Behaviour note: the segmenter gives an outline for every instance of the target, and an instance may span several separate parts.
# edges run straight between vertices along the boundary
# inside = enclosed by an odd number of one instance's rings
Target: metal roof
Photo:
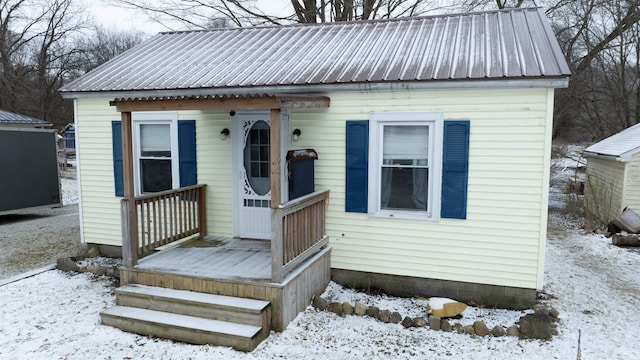
[[[636,124],[616,134],[602,140],[586,148],[585,152],[596,155],[601,155],[619,157],[623,162],[633,155],[640,152],[640,124]]]
[[[464,80],[552,78],[568,78],[570,71],[542,9],[526,8],[484,12],[384,20],[327,23],[323,24],[223,29],[160,33],[63,87],[62,92],[142,91],[210,89],[225,90],[232,94],[236,89],[298,87],[303,86]]]
[[[43,126],[52,125],[45,121],[37,119],[27,116],[3,110],[0,110],[0,125],[15,124],[26,125]]]

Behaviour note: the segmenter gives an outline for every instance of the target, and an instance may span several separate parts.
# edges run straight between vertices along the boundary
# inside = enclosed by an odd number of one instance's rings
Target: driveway
[[[8,278],[34,269],[55,263],[57,258],[76,255],[81,253],[78,208],[77,203],[59,208],[38,210],[18,214],[0,215],[0,280]]]

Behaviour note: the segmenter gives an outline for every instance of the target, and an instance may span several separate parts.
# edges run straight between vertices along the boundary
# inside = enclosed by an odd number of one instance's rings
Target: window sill
[[[440,217],[435,217],[428,213],[415,212],[405,211],[390,211],[380,210],[382,211],[372,212],[368,213],[368,216],[374,218],[396,219],[403,220],[410,220],[425,221],[436,222],[440,220]]]

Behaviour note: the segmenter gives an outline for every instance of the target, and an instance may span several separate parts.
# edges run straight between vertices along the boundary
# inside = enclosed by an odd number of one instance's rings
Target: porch
[[[282,282],[276,283],[271,281],[271,249],[268,241],[241,240],[237,239],[207,237],[203,239],[196,238],[179,245],[145,257],[134,268],[122,268],[120,272],[121,286],[134,284],[200,293],[268,301],[270,305],[270,324],[263,324],[272,331],[283,331],[294,318],[307,307],[311,298],[323,291],[330,279],[330,248],[326,247],[319,250],[286,275]]]
[[[273,96],[254,98],[223,98],[144,100],[117,99],[114,104],[121,113],[124,192],[125,198],[121,200],[122,248],[124,266],[120,272],[122,289],[116,290],[116,309],[103,312],[102,322],[129,331],[189,342],[232,346],[237,349],[250,351],[273,330],[282,331],[309,303],[312,297],[321,293],[330,280],[330,250],[325,232],[325,215],[329,197],[329,190],[321,190],[293,199],[288,199],[285,172],[285,154],[289,149],[288,108],[328,106],[327,98],[291,96]],[[270,108],[269,121],[269,207],[264,210],[271,230],[263,241],[218,237],[221,232],[208,228],[207,209],[217,199],[207,195],[207,183],[139,196],[135,195],[131,131],[132,111],[238,109],[250,110]],[[232,332],[249,325],[240,335]],[[185,237],[193,239],[180,244]]]
[[[116,306],[101,313],[103,323],[128,331],[200,344],[231,346],[240,350],[250,351],[269,335],[270,330],[281,331],[309,304],[312,297],[321,293],[330,280],[330,250],[325,233],[325,216],[329,190],[317,191],[284,203],[271,211],[272,229],[272,240],[251,240],[209,236],[206,224],[206,185],[198,185],[127,199],[121,200],[123,232],[123,266],[120,270],[121,288],[116,290]],[[131,223],[131,213],[135,214],[135,228]]]

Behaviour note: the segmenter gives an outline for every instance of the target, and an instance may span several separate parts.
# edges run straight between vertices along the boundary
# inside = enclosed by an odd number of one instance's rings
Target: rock
[[[438,316],[433,315],[429,315],[429,327],[433,330],[440,330],[440,324],[441,318]]]
[[[410,317],[406,316],[405,316],[401,323],[403,327],[408,328],[413,326],[413,321]]]
[[[390,321],[391,323],[396,324],[400,323],[402,320],[402,315],[398,312],[392,312],[390,317]]]
[[[68,257],[63,257],[65,258],[58,258],[56,262],[56,266],[58,270],[69,272],[78,272],[79,268],[73,259]]]
[[[555,319],[558,319],[559,315],[559,311],[555,308],[551,308],[549,311],[549,315]]]
[[[386,323],[390,323],[391,313],[389,310],[381,310],[379,313],[378,319],[383,322]]]
[[[509,336],[513,336],[518,337],[519,335],[519,328],[517,325],[513,325],[509,327],[508,327],[506,331],[506,334]]]
[[[342,303],[338,302],[330,302],[328,306],[328,311],[329,311],[341,316],[343,315],[343,312]]]
[[[428,299],[427,313],[442,318],[454,317],[461,313],[466,309],[467,305],[448,298],[433,297]]]
[[[87,247],[85,254],[87,258],[91,258],[95,257],[100,256],[100,253],[99,248],[97,244],[89,244]]]
[[[329,305],[327,300],[319,296],[315,296],[312,301],[312,306],[317,309],[322,311],[326,311]]]
[[[465,325],[464,328],[464,333],[468,334],[469,335],[475,335],[474,327],[471,325]]]
[[[380,311],[378,307],[374,306],[370,306],[367,308],[366,315],[377,319],[379,317],[379,313]]]
[[[533,308],[534,312],[537,314],[545,314],[545,315],[549,313],[549,309],[544,305],[540,304],[535,304]]]
[[[106,268],[96,265],[89,265],[86,267],[86,271],[90,272],[96,275],[101,276],[105,275],[106,270],[104,269]]]
[[[115,272],[116,268],[114,267],[108,267],[110,268],[105,268],[105,275],[110,277],[114,277],[115,276]]]
[[[519,323],[520,330],[519,337],[523,339],[538,339],[547,340],[552,337],[552,324],[553,318],[547,314],[535,313],[533,314],[528,314],[520,318]]]
[[[361,303],[356,301],[354,308],[354,313],[357,315],[362,316],[366,314],[367,310],[367,306]]]
[[[478,320],[473,323],[473,328],[476,335],[481,336],[487,336],[490,332],[487,326],[483,321],[479,320]]]
[[[343,302],[342,305],[342,310],[344,315],[352,315],[354,312],[354,306],[352,305],[348,302]]]
[[[495,337],[501,337],[505,335],[505,331],[501,326],[495,325],[491,330],[491,334]]]
[[[453,331],[454,331],[459,334],[461,334],[465,333],[465,329],[463,325],[459,323],[455,323],[453,326]]]
[[[413,319],[413,326],[418,327],[424,327],[427,325],[427,321],[422,317],[417,317]]]
[[[452,330],[452,326],[447,319],[441,319],[440,325],[440,329],[445,332],[451,332]]]

